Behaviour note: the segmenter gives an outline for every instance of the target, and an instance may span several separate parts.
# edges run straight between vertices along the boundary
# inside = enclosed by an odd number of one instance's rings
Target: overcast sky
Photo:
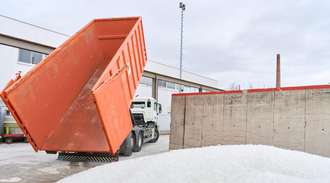
[[[187,7],[184,20],[184,69],[189,71],[211,77],[219,81],[219,87],[227,89],[233,83],[240,84],[243,88],[254,87],[273,87],[275,83],[275,69],[276,53],[280,53],[282,60],[282,86],[330,83],[330,1],[326,0],[242,0],[215,0],[211,1],[201,0],[186,0]],[[62,0],[1,0],[0,13],[12,17],[68,34],[72,34],[92,19],[101,17],[142,16],[147,45],[148,59],[179,67],[180,13],[177,0],[130,0],[82,0],[78,1]]]

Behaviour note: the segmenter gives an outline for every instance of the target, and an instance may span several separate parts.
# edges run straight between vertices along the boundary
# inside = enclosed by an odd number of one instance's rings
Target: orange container
[[[54,51],[43,61],[21,78],[9,82],[1,94],[3,100],[36,151],[39,150],[69,152],[107,152],[116,153],[122,143],[131,131],[132,125],[129,110],[131,102],[147,61],[143,30],[141,17],[132,17],[128,18],[97,19],[87,25]]]

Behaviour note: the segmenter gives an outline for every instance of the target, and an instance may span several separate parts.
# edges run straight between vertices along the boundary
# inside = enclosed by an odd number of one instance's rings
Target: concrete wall
[[[183,148],[184,144],[184,133],[185,125],[186,101],[186,97],[184,96],[174,96],[176,97],[172,97],[171,108],[171,115],[170,134],[170,149],[178,149]]]
[[[264,145],[271,144],[273,139],[273,130],[274,100],[274,92],[257,92],[253,93],[249,93],[248,97],[247,106],[247,132],[246,136],[248,144],[262,144]]]
[[[306,114],[305,118],[306,118],[305,143],[305,151],[308,152],[329,156],[330,152],[330,112],[330,90],[310,90],[306,92]]]
[[[303,151],[330,157],[330,85],[317,86],[281,88],[281,90],[271,89],[263,89],[229,92],[221,92],[210,94],[180,94],[172,96],[171,128],[170,143],[170,149],[175,149],[197,147],[220,144],[255,144],[272,145],[282,148]]]

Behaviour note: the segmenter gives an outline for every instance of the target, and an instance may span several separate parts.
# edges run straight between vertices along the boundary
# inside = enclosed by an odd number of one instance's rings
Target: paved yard
[[[25,143],[19,143],[15,144],[0,144],[0,183],[5,182],[31,182],[35,183],[48,182],[54,182],[62,178],[75,173],[97,166],[104,164],[102,163],[91,163],[93,162],[85,163],[69,162],[61,161],[57,160],[57,155],[51,155],[44,152],[34,152],[32,148],[29,144]],[[130,157],[120,157],[120,161],[132,158],[154,154],[163,152],[168,151],[169,143],[169,135],[162,135],[157,143],[151,144],[144,144],[141,152],[135,153]]]

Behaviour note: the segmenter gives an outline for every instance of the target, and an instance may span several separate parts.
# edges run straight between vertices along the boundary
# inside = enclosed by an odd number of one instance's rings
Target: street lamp
[[[183,22],[184,12],[186,8],[185,4],[182,2],[179,3],[179,7],[181,10],[181,25],[180,40],[180,79],[182,79],[182,68],[183,64],[182,66],[183,52],[182,54],[183,50]]]

